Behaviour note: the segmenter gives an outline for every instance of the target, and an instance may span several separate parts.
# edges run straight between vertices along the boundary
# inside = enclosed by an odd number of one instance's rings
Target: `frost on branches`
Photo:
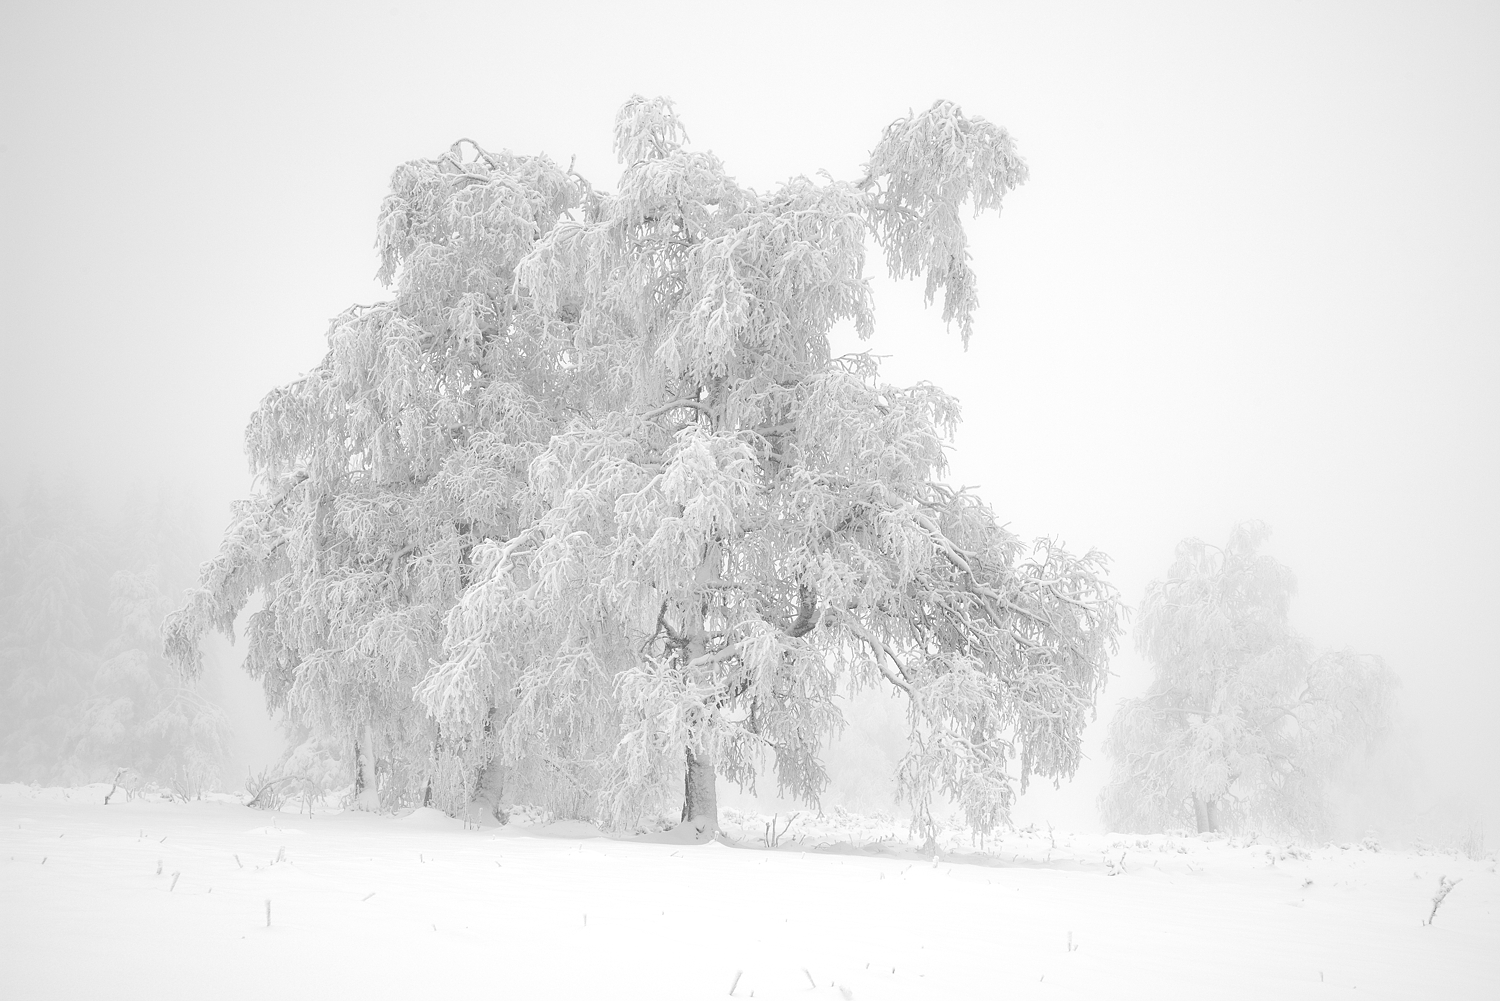
[[[994,827],[1028,778],[1071,775],[1118,630],[1118,604],[1098,553],[1076,558],[1050,542],[1023,544],[976,498],[943,485],[944,447],[958,420],[958,404],[933,386],[888,386],[871,355],[831,356],[830,331],[847,321],[865,338],[874,330],[864,254],[872,237],[896,277],[920,277],[967,341],[976,299],[959,209],[992,210],[1027,174],[1007,132],[946,102],[887,127],[860,181],[794,179],[766,194],[740,187],[711,153],[692,151],[669,101],[634,98],[618,114],[614,146],[625,169],[612,195],[544,159],[487,153],[465,140],[442,157],[400,167],[380,218],[381,276],[396,287],[392,302],[350,310],[332,325],[329,357],[307,378],[267,397],[248,434],[261,484],[171,631],[173,653],[189,663],[205,628],[229,628],[254,591],[265,605],[250,621],[251,665],[276,704],[338,732],[380,766],[369,779],[388,805],[423,796],[456,811],[472,800],[529,800],[621,828],[668,810],[715,830],[715,776],[752,787],[762,761],[772,761],[779,789],[814,800],[827,782],[817,751],[842,725],[836,688],[888,685],[907,696],[913,744],[900,769],[901,788],[923,824],[936,796],[953,796],[979,831]]]
[[[1151,831],[1173,826],[1195,826],[1198,831],[1224,831],[1254,826],[1307,835],[1319,835],[1327,827],[1331,785],[1388,727],[1395,679],[1379,658],[1342,651],[1316,653],[1291,629],[1287,615],[1295,585],[1290,570],[1258,551],[1269,532],[1261,523],[1238,525],[1223,550],[1192,539],[1180,543],[1167,579],[1150,584],[1141,608],[1135,642],[1154,670],[1154,681],[1145,697],[1125,701],[1112,723],[1105,750],[1114,760],[1114,776],[1100,797],[1104,817],[1111,830]]]

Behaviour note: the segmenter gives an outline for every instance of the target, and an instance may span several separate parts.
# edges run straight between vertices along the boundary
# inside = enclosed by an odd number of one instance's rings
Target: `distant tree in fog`
[[[870,354],[832,357],[829,331],[847,321],[865,338],[874,328],[863,260],[873,238],[895,277],[920,277],[967,341],[976,300],[959,208],[992,211],[1027,174],[1006,132],[945,102],[888,126],[858,182],[796,178],[764,195],[738,185],[713,154],[690,150],[670,102],[633,98],[616,118],[619,190],[607,195],[545,158],[489,153],[465,140],[440,157],[399,167],[380,217],[381,276],[396,287],[391,302],[352,309],[334,322],[324,363],[262,404],[247,437],[260,485],[168,636],[174,655],[190,665],[204,629],[227,629],[255,591],[266,607],[250,619],[248,665],[276,704],[349,736],[388,805],[430,795],[455,810],[472,798],[529,798],[621,826],[676,806],[706,834],[717,827],[716,777],[751,785],[766,753],[783,790],[815,799],[826,780],[818,750],[843,724],[833,696],[842,676],[858,687],[888,684],[908,697],[912,748],[899,767],[901,789],[923,821],[935,796],[951,794],[981,831],[1003,820],[1018,782],[1071,775],[1118,630],[1117,601],[1098,554],[1075,557],[1053,542],[1022,543],[976,498],[940,481],[958,404],[933,386],[889,386]]]
[[[45,782],[99,781],[126,767],[142,778],[192,793],[218,784],[227,733],[225,716],[168,666],[161,652],[159,625],[170,605],[163,593],[183,584],[191,569],[181,519],[162,499],[153,506],[132,500],[105,514],[92,509],[77,495],[81,490],[34,479],[16,510],[0,520],[0,778]]]
[[[80,706],[100,661],[95,635],[108,628],[102,613],[97,558],[87,526],[67,517],[73,512],[45,494],[41,483],[33,482],[17,508],[0,527],[0,674],[0,778],[33,781],[61,781],[67,775],[68,751]]]
[[[149,564],[141,570],[118,570],[109,577],[110,616],[115,629],[104,647],[77,724],[73,756],[78,763],[92,763],[95,778],[112,763],[172,787],[185,796],[218,786],[229,735],[227,716],[167,662],[162,652],[161,623],[173,604],[164,591],[157,566]]]
[[[1153,669],[1153,683],[1145,696],[1125,701],[1112,722],[1105,748],[1115,770],[1100,799],[1105,822],[1113,830],[1155,830],[1182,825],[1209,832],[1260,827],[1315,835],[1325,829],[1332,789],[1345,765],[1362,755],[1388,726],[1394,678],[1378,658],[1345,651],[1314,652],[1290,627],[1288,612],[1295,585],[1290,570],[1258,550],[1270,532],[1258,522],[1237,526],[1223,549],[1193,539],[1181,542],[1167,578],[1150,583],[1137,620],[1136,645]]]

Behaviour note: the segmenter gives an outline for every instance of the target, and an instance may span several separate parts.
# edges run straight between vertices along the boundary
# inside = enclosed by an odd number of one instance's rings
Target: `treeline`
[[[98,505],[81,485],[34,475],[24,489],[0,499],[0,780],[68,784],[109,779],[125,768],[139,779],[172,787],[187,796],[218,784],[228,733],[226,717],[165,661],[161,653],[160,621],[196,576],[195,538],[187,502],[162,490]]]

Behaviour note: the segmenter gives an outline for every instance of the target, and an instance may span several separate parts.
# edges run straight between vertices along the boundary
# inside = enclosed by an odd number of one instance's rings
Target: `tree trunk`
[[[719,832],[716,793],[716,769],[710,756],[696,754],[690,743],[686,750],[685,789],[682,821],[693,825],[697,830],[699,841],[706,841]],[[704,619],[708,611],[706,600],[694,620],[688,623],[685,656],[688,665],[706,653],[707,640]],[[721,581],[722,547],[718,540],[712,540],[706,546],[696,575],[699,586]],[[689,724],[688,731],[690,742],[694,732],[701,720]]]
[[[373,735],[369,726],[364,726],[360,733],[355,752],[355,809],[370,812],[380,812],[380,803],[376,781]]]
[[[477,824],[488,824],[494,822],[504,825],[508,822],[508,817],[501,809],[503,790],[503,771],[500,759],[496,756],[479,773],[472,799],[468,807],[467,819]]]
[[[1195,792],[1192,796],[1197,832],[1201,834],[1211,830],[1207,804]]]
[[[712,760],[706,756],[701,756],[688,749],[686,756],[685,795],[682,817],[683,821],[692,823],[699,828],[702,839],[706,840],[719,832],[716,793],[716,771]]]
[[[1206,811],[1209,828],[1212,832],[1221,832],[1223,827],[1218,798],[1208,799],[1206,806]]]

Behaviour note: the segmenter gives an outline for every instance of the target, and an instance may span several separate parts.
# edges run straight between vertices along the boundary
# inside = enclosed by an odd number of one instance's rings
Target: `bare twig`
[[[771,822],[766,825],[766,843],[769,848],[778,847],[781,840],[786,834],[792,824],[800,814],[794,812],[778,833],[777,826],[778,815],[774,814]]]
[[[287,798],[288,792],[283,788],[286,784],[299,780],[302,776],[292,775],[285,775],[272,779],[267,768],[259,774],[247,776],[246,791],[251,797],[246,805],[253,808],[267,810],[277,810]]]
[[[1428,918],[1423,925],[1431,925],[1440,906],[1450,892],[1463,879],[1449,880],[1445,875],[1440,877],[1440,882],[1438,890],[1432,900],[1432,908]]]
[[[120,768],[117,772],[112,782],[112,786],[110,792],[104,797],[104,805],[109,805],[110,798],[114,795],[118,786],[120,778],[127,770],[126,768]]]

